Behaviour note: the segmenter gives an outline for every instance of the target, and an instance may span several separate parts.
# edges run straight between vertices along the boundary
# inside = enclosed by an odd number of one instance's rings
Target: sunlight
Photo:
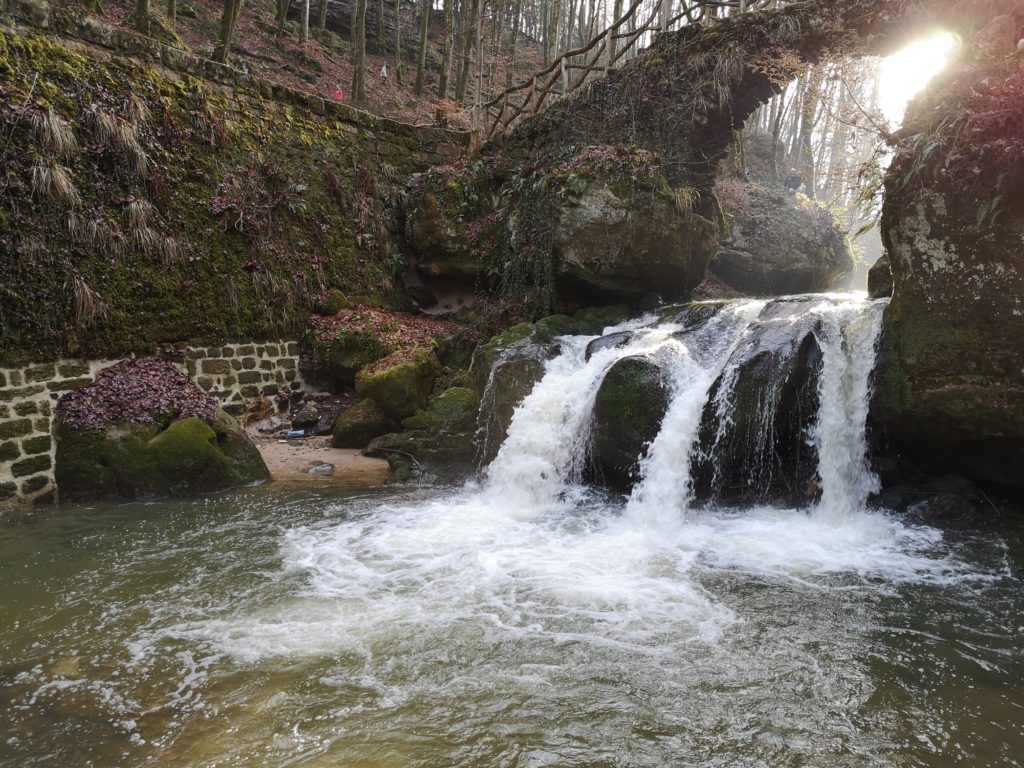
[[[891,124],[898,125],[902,122],[906,106],[913,97],[926,86],[933,76],[942,70],[959,45],[955,36],[944,33],[914,43],[886,58],[881,62],[879,101],[884,114]]]

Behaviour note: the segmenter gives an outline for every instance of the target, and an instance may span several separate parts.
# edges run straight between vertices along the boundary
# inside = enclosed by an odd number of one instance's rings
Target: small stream
[[[332,495],[261,487],[188,501],[72,507],[0,523],[0,579],[4,620],[0,628],[0,766],[510,766],[858,766],[1017,766],[1024,761],[1023,539],[1019,522],[995,517],[936,529],[868,505],[877,483],[866,462],[865,420],[882,305],[851,297],[821,297],[799,301],[795,314],[765,302],[733,302],[696,328],[649,318],[623,325],[629,342],[585,355],[593,336],[564,338],[541,381],[518,409],[495,460],[466,485],[392,488]],[[806,437],[819,456],[820,497],[803,508],[695,502],[691,471],[708,402],[728,417],[731,363],[778,317],[811,317],[822,352],[818,414]],[[643,456],[639,481],[628,495],[610,494],[586,484],[591,407],[604,373],[618,358],[655,354],[673,374],[671,401],[660,433]]]

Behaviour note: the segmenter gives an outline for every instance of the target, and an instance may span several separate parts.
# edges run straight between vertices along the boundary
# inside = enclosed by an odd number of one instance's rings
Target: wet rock
[[[844,235],[829,212],[815,202],[770,185],[730,179],[719,180],[719,195],[725,213],[731,224],[730,231],[711,261],[709,269],[714,276],[738,291],[759,296],[782,295],[826,290],[834,286],[841,277],[853,270],[854,264]]]
[[[476,393],[468,387],[451,387],[434,399],[426,410],[420,410],[414,415],[403,420],[402,427],[408,430],[426,430],[434,432],[457,433],[472,431],[475,427],[479,403]]]
[[[772,318],[772,307],[767,308],[767,319],[754,324],[711,389],[702,417],[699,435],[700,448],[691,470],[696,500],[729,503],[778,501],[793,505],[805,504],[817,498],[817,454],[808,441],[808,429],[813,425],[818,409],[818,385],[823,355],[811,325],[795,332],[786,311],[793,309],[782,303],[773,310],[780,316]]]
[[[891,297],[893,290],[893,280],[889,256],[884,253],[868,271],[867,287],[869,298],[875,299]]]
[[[597,394],[594,407],[593,445],[595,461],[607,483],[612,487],[622,489],[630,487],[636,481],[638,464],[648,445],[657,435],[668,406],[668,390],[661,367],[650,357],[633,356],[620,359],[609,368]]]
[[[585,359],[588,361],[597,353],[603,350],[618,348],[628,344],[634,334],[629,331],[623,331],[599,337],[588,344],[585,351]]]
[[[332,445],[336,448],[363,448],[375,438],[397,430],[398,426],[397,422],[386,415],[372,400],[367,399],[359,402],[339,415],[334,424],[332,436]]]

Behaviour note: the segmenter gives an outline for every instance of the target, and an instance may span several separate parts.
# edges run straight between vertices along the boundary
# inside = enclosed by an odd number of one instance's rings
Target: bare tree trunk
[[[219,41],[213,52],[213,60],[226,65],[229,58],[234,29],[243,0],[225,0],[224,10],[222,15],[220,36]]]
[[[150,9],[149,0],[137,0],[133,23],[135,29],[144,34],[148,35],[150,31],[151,26]]]
[[[377,38],[378,46],[382,53],[385,49],[385,36],[384,11],[385,9],[384,0],[379,0],[378,19],[378,29]]]
[[[395,29],[394,40],[395,47],[394,56],[395,82],[400,85],[402,84],[402,68],[401,27],[400,0],[394,0],[394,25]],[[430,0],[427,0],[429,12]]]
[[[328,7],[327,0],[320,0],[318,10],[317,27],[320,31],[324,31],[326,28],[327,13]]]
[[[483,23],[484,9],[482,0],[479,1],[476,21],[475,43],[477,51],[477,74],[475,94],[474,97],[475,113],[478,120],[480,117],[480,109],[482,102],[483,86],[484,56]]]
[[[168,0],[167,7],[167,15],[172,28],[176,26],[177,14],[177,0]]]
[[[510,61],[506,81],[506,87],[512,88],[517,60],[517,50],[518,34],[521,21],[522,4],[522,0],[515,0],[510,39]]]
[[[283,35],[285,31],[288,13],[291,4],[291,0],[277,0],[276,13],[276,20],[278,24],[276,35],[279,39]]]
[[[299,45],[305,47],[308,41],[309,33],[310,0],[302,0],[299,40]]]
[[[353,16],[352,30],[353,54],[353,68],[352,97],[355,102],[360,103],[365,102],[366,98],[365,84],[366,64],[366,41],[365,26],[367,6],[367,0],[356,0]]]
[[[462,0],[468,9],[463,27],[463,43],[462,58],[459,64],[459,71],[456,86],[455,100],[464,103],[468,83],[473,50],[474,36],[470,29],[475,25],[476,16],[480,11],[480,0],[473,0],[469,2]]]
[[[814,122],[819,99],[823,67],[819,65],[813,68],[809,74],[800,113],[800,123],[799,140],[801,164],[799,168],[804,178],[808,197],[816,199],[815,166],[815,158],[813,144],[813,134]]]
[[[425,74],[425,68],[429,31],[429,20],[431,8],[431,0],[423,0],[421,8],[419,47],[417,61],[416,79],[414,89],[417,96],[421,95],[423,89]]]
[[[454,22],[454,6],[455,0],[444,0],[445,30],[442,47],[442,60],[438,86],[438,97],[446,100],[451,64],[451,56],[453,44]]]

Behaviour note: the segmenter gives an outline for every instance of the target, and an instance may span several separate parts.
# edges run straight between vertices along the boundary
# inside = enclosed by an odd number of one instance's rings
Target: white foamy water
[[[0,630],[0,695],[9,715],[0,727],[0,768],[97,765],[272,766],[407,768],[522,766],[765,766],[1012,765],[1023,748],[1019,615],[1024,603],[1009,547],[993,535],[948,535],[865,506],[875,481],[865,460],[864,426],[881,304],[836,296],[728,304],[714,315],[630,324],[635,333],[624,346],[584,355],[591,338],[565,338],[541,381],[515,412],[507,438],[485,474],[461,487],[378,492],[336,500],[263,488],[186,501],[83,510],[72,518],[40,518],[15,534],[0,528],[0,556],[9,620]],[[805,508],[694,506],[690,475],[703,413],[732,419],[736,365],[767,348],[793,352],[786,338],[810,329],[820,348],[819,411],[806,425],[806,439],[819,452],[820,501]],[[628,355],[649,355],[670,378],[670,403],[659,434],[644,453],[638,486],[626,498],[586,486],[585,463],[593,402],[607,369]],[[774,387],[757,408],[779,401]]]
[[[808,301],[804,311],[815,317],[824,358],[820,383],[821,415],[808,440],[818,444],[823,494],[819,506],[804,511],[768,507],[690,511],[689,463],[710,387],[730,362],[730,355],[767,304],[762,301],[735,302],[690,332],[670,323],[638,328],[628,344],[584,357],[591,336],[562,339],[562,352],[547,363],[544,377],[516,410],[505,442],[481,480],[436,500],[405,506],[383,506],[356,520],[287,531],[281,544],[282,574],[303,579],[301,595],[253,614],[174,628],[178,637],[206,638],[222,651],[247,662],[281,654],[368,653],[375,643],[468,623],[506,637],[534,636],[620,646],[651,654],[664,650],[653,638],[712,642],[738,618],[701,585],[702,575],[725,570],[832,588],[834,578],[940,582],[965,575],[965,569],[943,553],[938,531],[911,527],[863,506],[874,482],[865,459],[864,427],[881,307],[858,298],[831,297]],[[672,374],[671,402],[661,430],[641,463],[641,479],[624,505],[582,486],[594,398],[604,375],[615,361],[631,355],[652,355]]]

